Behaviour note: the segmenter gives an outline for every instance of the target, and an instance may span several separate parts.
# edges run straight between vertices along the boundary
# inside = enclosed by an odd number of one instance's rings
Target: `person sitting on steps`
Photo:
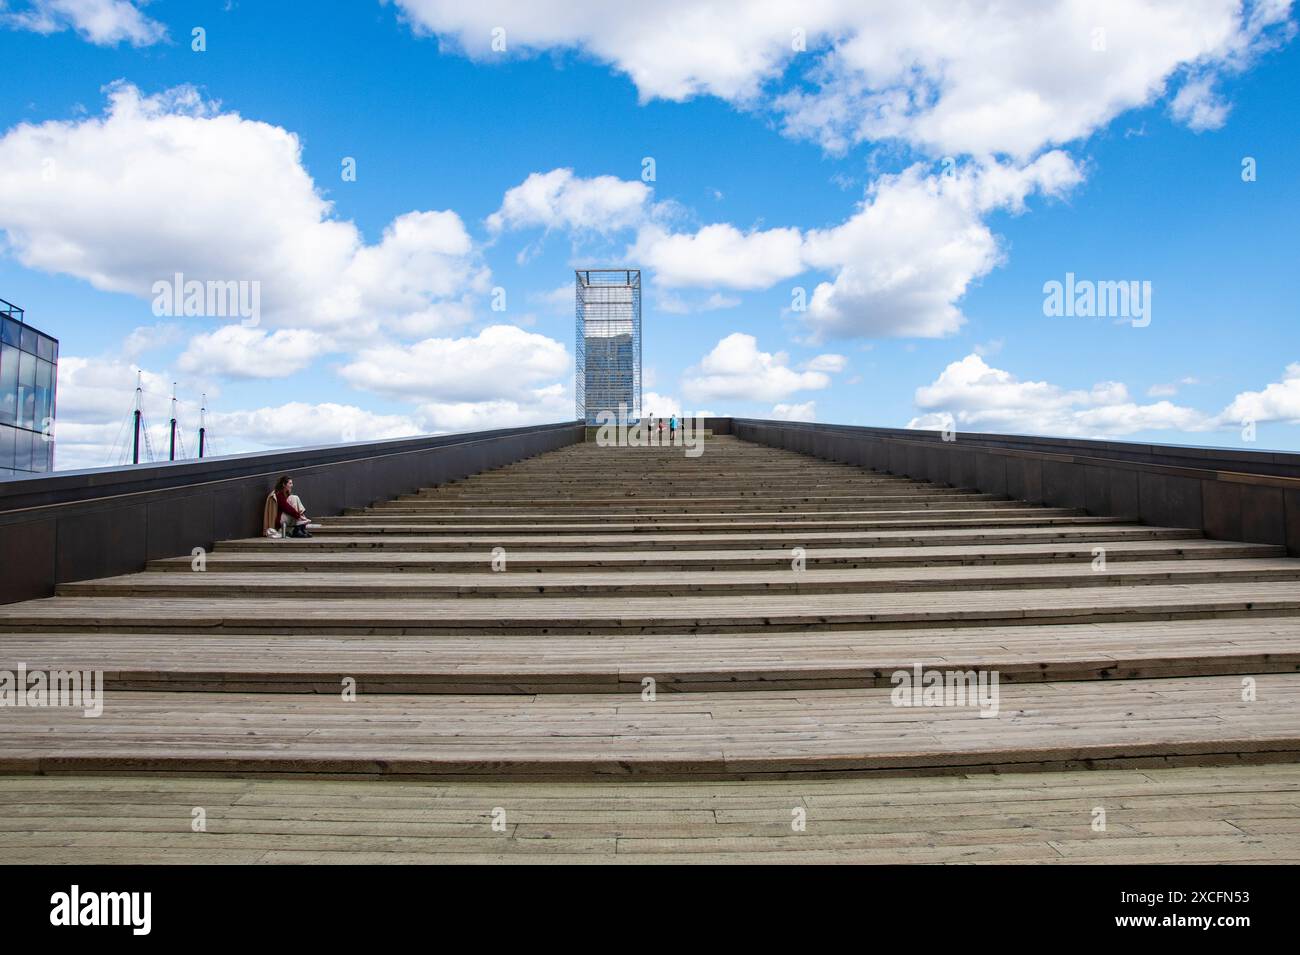
[[[286,537],[308,538],[313,537],[308,528],[310,521],[306,514],[304,505],[300,498],[293,494],[293,479],[284,474],[277,482],[274,494],[281,518],[287,518],[289,526],[285,533]]]

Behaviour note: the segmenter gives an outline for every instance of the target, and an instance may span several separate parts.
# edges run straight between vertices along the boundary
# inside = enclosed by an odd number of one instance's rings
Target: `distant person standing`
[[[676,433],[678,420],[675,414],[670,418],[669,427],[669,431],[670,443],[675,442],[675,435]]]

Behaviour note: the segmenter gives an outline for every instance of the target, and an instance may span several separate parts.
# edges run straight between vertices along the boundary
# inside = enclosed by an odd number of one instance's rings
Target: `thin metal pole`
[[[141,374],[138,373],[137,387],[136,392],[136,406],[134,412],[133,457],[132,464],[139,464],[140,437],[142,414],[142,393]]]
[[[175,461],[177,419],[176,418],[176,401],[175,390],[176,384],[174,381],[173,386],[173,394],[171,400],[170,436],[169,449],[169,461]]]

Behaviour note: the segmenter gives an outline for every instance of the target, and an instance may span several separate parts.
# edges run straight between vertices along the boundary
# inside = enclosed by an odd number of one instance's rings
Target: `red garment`
[[[276,500],[281,514],[286,514],[296,521],[305,517],[305,513],[292,505],[288,499],[291,495],[285,489],[281,488],[275,491]]]

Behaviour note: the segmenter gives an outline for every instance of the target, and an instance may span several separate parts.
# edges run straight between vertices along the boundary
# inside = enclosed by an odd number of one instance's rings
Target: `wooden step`
[[[299,598],[396,597],[568,597],[590,595],[662,596],[666,599],[709,594],[868,594],[942,590],[983,591],[1004,589],[1130,587],[1170,584],[1300,581],[1300,562],[1288,558],[1118,562],[1095,571],[1091,559],[1029,568],[1018,565],[978,567],[892,568],[695,572],[689,574],[661,571],[509,573],[491,571],[492,556],[484,554],[477,573],[444,573],[434,576],[397,573],[284,573],[230,572],[222,574],[148,572],[59,585],[57,593],[66,596],[163,597],[233,596]]]
[[[273,540],[256,538],[218,543],[217,552],[271,552],[288,554],[298,550],[310,552],[380,549],[393,552],[485,553],[498,546],[514,549],[561,549],[580,548],[587,552],[625,551],[629,549],[701,551],[779,547],[784,549],[839,546],[872,547],[918,546],[923,547],[968,543],[1001,544],[1053,541],[1087,541],[1098,545],[1111,541],[1150,540],[1194,540],[1203,537],[1199,530],[1096,523],[1085,525],[989,529],[984,527],[929,530],[774,533],[620,534],[581,534],[464,536],[376,535],[346,534],[300,539]]]
[[[194,864],[636,863],[952,863],[1106,864],[1300,862],[1300,765],[1243,765],[926,776],[888,776],[712,782],[625,781],[545,782],[370,780],[275,778],[44,776],[0,778],[0,825],[7,861],[15,864],[180,863]],[[196,833],[175,823],[194,806],[208,807],[210,829]],[[1093,809],[1106,806],[1106,832],[1092,830]],[[509,807],[503,832],[492,829],[494,807]],[[806,826],[797,831],[791,824],[794,808],[804,811]]]
[[[1289,615],[1300,613],[1300,588],[1290,582],[1159,584],[1147,586],[882,593],[656,597],[555,597],[550,599],[486,597],[476,599],[316,597],[257,598],[243,595],[214,597],[55,597],[0,607],[0,628],[39,631],[76,631],[169,632],[180,622],[196,631],[257,632],[535,634],[731,632],[767,628],[798,630],[1051,623],[1191,619],[1210,616]]]
[[[860,548],[805,548],[804,559],[807,568],[975,566],[1093,561],[1095,547],[1104,546],[1107,563],[1137,560],[1186,560],[1285,557],[1283,545],[1243,544],[1202,539],[1172,540],[1154,539],[1072,543],[1068,542]],[[492,558],[490,553],[409,552],[374,549],[343,551],[292,547],[238,550],[225,546],[205,557],[207,573],[238,571],[385,573],[430,573],[479,569]],[[614,572],[629,569],[687,570],[790,569],[792,560],[789,550],[773,549],[700,551],[630,549],[595,553],[586,551],[546,551],[530,549],[510,551],[507,565],[509,572],[593,568]],[[148,571],[193,573],[192,557],[177,557],[150,561]]]
[[[202,634],[180,629],[158,634],[0,633],[0,669],[101,670],[109,688],[163,691],[334,693],[351,677],[362,693],[637,693],[647,677],[655,679],[657,692],[746,691],[757,689],[815,689],[891,686],[894,673],[916,666],[958,670],[997,670],[1003,683],[1291,672],[1300,667],[1300,616],[1079,625],[811,632],[704,633],[680,636],[516,637],[487,640],[458,636],[335,636],[276,634]]]
[[[324,523],[317,532],[321,536],[353,534],[419,534],[423,535],[508,533],[517,535],[576,534],[692,534],[696,532],[723,531],[757,532],[776,530],[809,532],[833,530],[906,529],[931,529],[955,527],[1008,528],[1122,523],[1131,519],[1087,516],[1075,509],[1059,508],[974,516],[955,511],[951,516],[932,514],[913,517],[829,520],[824,519],[708,521],[690,522],[671,520],[632,522],[616,519],[590,523],[534,523],[523,525],[503,523],[443,524],[422,520],[410,522],[336,517]]]
[[[5,712],[6,732],[0,735],[0,772],[55,774],[123,772],[321,774],[439,778],[574,779],[615,777],[734,779],[877,772],[944,773],[991,770],[1231,763],[1242,761],[1294,762],[1300,758],[1300,674],[1257,676],[1257,699],[1243,703],[1240,679],[1236,676],[1000,685],[997,717],[983,718],[977,706],[905,707],[892,705],[890,689],[669,693],[644,702],[638,693],[501,696],[361,695],[353,701],[326,695],[107,691],[102,717],[90,720],[71,707],[17,707]]]

